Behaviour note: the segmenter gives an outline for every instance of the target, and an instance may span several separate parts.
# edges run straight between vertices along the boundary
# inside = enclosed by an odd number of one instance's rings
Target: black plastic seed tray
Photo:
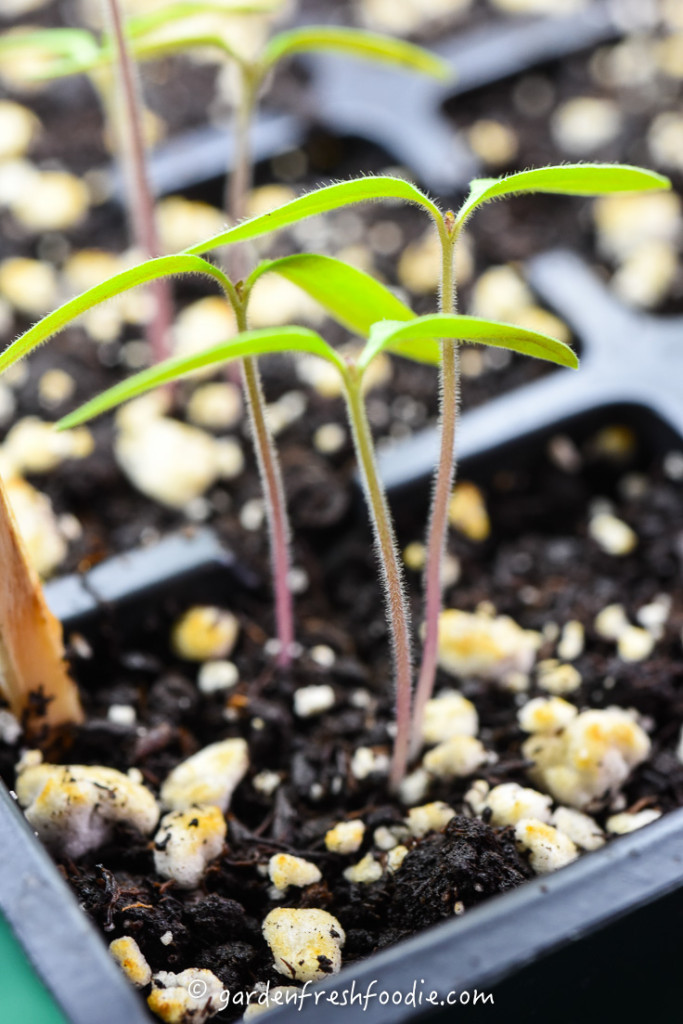
[[[457,918],[372,957],[320,983],[324,996],[274,1010],[272,1020],[278,1024],[311,1023],[323,1019],[388,1024],[416,1021],[444,1022],[479,1014],[488,1021],[530,1024],[552,1021],[556,1024],[602,1024],[606,1021],[675,1020],[678,1016],[678,934],[683,912],[683,810],[678,810],[649,826],[587,856],[554,875],[536,879]],[[359,997],[374,992],[365,1006]]]
[[[514,1024],[671,1020],[680,1017],[677,977],[683,909],[683,813],[682,809],[544,879],[536,879],[457,918],[345,970],[322,983],[320,1001],[274,1011],[273,1022],[354,1021],[365,1024],[396,1024],[409,1020],[448,1021],[473,1014]],[[543,300],[567,320],[582,344],[581,372],[557,371],[462,417],[459,460],[468,473],[484,472],[492,458],[516,458],[528,441],[570,426],[582,430],[616,413],[628,415],[660,445],[680,444],[683,430],[683,317],[663,318],[626,310],[577,256],[557,250],[529,262],[528,278]],[[611,5],[594,3],[573,19],[536,20],[502,27],[497,34],[460,36],[442,48],[459,68],[459,83],[449,89],[402,76],[384,79],[385,72],[339,62],[309,63],[320,119],[330,131],[369,137],[417,172],[423,183],[441,192],[459,188],[477,169],[471,155],[454,137],[440,112],[444,100],[619,35]],[[70,1024],[142,1024],[149,1016],[112,961],[72,894],[6,792],[0,792],[0,909]],[[255,585],[209,531],[199,531],[103,564],[84,577],[61,579],[47,588],[50,605],[69,630],[97,630],[102,622],[134,623],[144,608],[178,597]],[[157,192],[175,191],[222,174],[227,161],[225,136],[196,134],[190,159],[181,140],[157,153],[153,171]],[[391,494],[424,494],[436,459],[437,435],[425,431],[382,455],[381,470]],[[302,144],[313,116],[312,106],[304,119],[283,114],[257,126],[257,154],[263,159]],[[473,1004],[474,990],[493,995],[493,1002]],[[396,116],[379,99],[368,106],[368,95],[389,99]],[[375,991],[364,1006],[356,997]],[[396,999],[413,991],[416,1000]]]
[[[108,953],[98,934],[80,909],[49,856],[29,828],[14,800],[0,783],[0,914],[6,919],[35,970],[71,1024],[141,1024],[150,1018]],[[202,529],[171,536],[156,544],[106,561],[84,575],[67,576],[45,586],[50,609],[62,620],[66,634],[83,631],[90,635],[116,630],[124,634],[144,628],[145,616],[168,606],[185,607],[194,600],[209,600],[253,590],[258,582],[208,530]],[[0,1019],[4,1024],[2,995],[0,991]]]

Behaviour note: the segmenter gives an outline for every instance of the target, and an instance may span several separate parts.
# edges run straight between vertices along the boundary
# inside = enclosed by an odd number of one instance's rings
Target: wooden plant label
[[[10,705],[11,710],[24,725],[27,734],[35,739],[63,724],[82,721],[83,715],[76,685],[70,676],[64,657],[63,637],[61,624],[48,608],[37,573],[31,565],[3,484],[0,477],[0,686]]]

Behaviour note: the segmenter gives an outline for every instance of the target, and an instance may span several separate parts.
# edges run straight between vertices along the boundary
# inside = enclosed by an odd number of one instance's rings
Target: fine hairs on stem
[[[344,378],[347,408],[356,453],[373,530],[384,590],[387,616],[392,645],[396,699],[396,732],[390,775],[391,788],[397,788],[405,774],[409,753],[411,726],[412,673],[410,622],[403,577],[394,530],[385,493],[377,468],[372,437],[363,400],[361,379],[355,367],[351,366]]]
[[[156,222],[154,204],[147,171],[143,123],[143,110],[136,71],[126,39],[120,0],[105,0],[117,57],[118,87],[120,91],[122,116],[117,117],[116,128],[121,137],[121,147],[131,196],[130,209],[130,222],[133,236],[145,255],[152,258],[161,255]],[[160,279],[152,284],[150,289],[154,299],[153,313],[146,329],[154,360],[159,361],[169,355],[169,340],[172,321],[172,305],[168,280]]]
[[[242,360],[243,385],[253,441],[265,502],[275,606],[276,629],[279,646],[277,661],[283,667],[290,663],[294,637],[294,619],[292,595],[289,584],[290,568],[290,533],[281,468],[266,417],[265,402],[257,360],[251,356]],[[250,132],[255,93],[246,68],[240,68],[240,87],[235,130],[235,164],[226,189],[227,212],[234,224],[245,216],[247,198],[251,187],[253,170],[250,146]],[[248,258],[246,248],[243,242],[229,249],[228,262],[232,281],[243,282],[248,273]],[[247,294],[235,309],[239,333],[248,331]]]
[[[220,284],[236,314],[238,333],[198,353],[176,356],[130,377],[64,417],[58,425],[62,430],[77,426],[131,399],[202,369],[223,366],[234,360],[248,360],[245,380],[262,434],[254,433],[259,452],[267,453],[261,468],[266,498],[275,493],[271,526],[272,551],[284,552],[283,560],[275,564],[278,578],[286,584],[287,528],[277,466],[263,415],[263,400],[257,375],[249,372],[260,356],[276,353],[306,353],[333,365],[343,380],[350,423],[371,516],[387,606],[394,659],[397,731],[390,780],[395,790],[403,779],[412,752],[419,753],[422,713],[432,690],[438,653],[438,626],[441,603],[441,565],[454,465],[459,393],[458,354],[460,343],[482,344],[541,359],[562,367],[577,369],[580,361],[569,345],[542,332],[486,318],[455,314],[454,256],[456,240],[466,221],[478,207],[496,198],[534,192],[587,196],[671,188],[668,178],[633,165],[575,164],[531,169],[496,179],[475,180],[457,215],[443,214],[427,196],[405,179],[379,175],[334,183],[297,197],[268,213],[255,216],[173,256],[153,259],[109,277],[45,316],[0,353],[0,374],[90,309],[141,284],[178,274],[200,274]],[[412,702],[410,627],[399,558],[387,502],[378,474],[361,388],[364,372],[383,351],[441,368],[441,418],[442,442],[429,529],[429,560],[426,573],[427,632],[425,656],[414,708]],[[374,277],[332,256],[303,253],[263,260],[246,276],[234,282],[202,254],[264,236],[315,215],[382,198],[419,204],[436,221],[443,254],[441,312],[419,316]],[[250,330],[245,312],[252,287],[261,276],[272,272],[296,283],[342,325],[368,340],[354,361],[344,357],[312,329],[293,325]],[[291,612],[288,589],[275,596]],[[243,169],[249,167],[248,148],[242,145]],[[241,177],[247,189],[249,174]]]
[[[439,374],[439,415],[440,449],[433,487],[429,518],[426,563],[424,577],[424,607],[425,633],[422,657],[412,713],[412,730],[411,755],[416,756],[420,747],[425,707],[433,692],[437,665],[439,620],[442,604],[442,564],[445,551],[448,523],[448,506],[456,471],[456,439],[460,394],[459,343],[451,339],[443,339],[441,364]],[[439,303],[439,313],[452,314],[456,312],[456,295],[454,258],[457,232],[454,214],[449,210],[437,225],[442,253],[441,285]]]

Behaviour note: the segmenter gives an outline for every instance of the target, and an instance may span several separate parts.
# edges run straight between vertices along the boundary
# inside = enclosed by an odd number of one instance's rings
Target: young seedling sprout
[[[119,17],[115,22],[114,38],[129,108],[134,109],[135,82],[131,70],[129,51],[140,61],[156,59],[175,52],[188,52],[199,47],[216,49],[239,71],[234,122],[234,162],[226,191],[226,214],[235,225],[244,218],[253,175],[250,141],[251,125],[258,100],[279,61],[310,51],[331,51],[445,79],[453,73],[451,67],[432,53],[401,40],[361,30],[326,26],[310,26],[276,33],[255,58],[243,57],[231,43],[229,33],[196,28],[197,14],[214,14],[220,28],[226,16],[237,13],[263,14],[273,9],[258,3],[222,6],[202,2],[172,4],[167,9],[129,20],[124,34]],[[293,601],[289,582],[291,563],[289,526],[281,470],[267,420],[261,379],[256,359],[246,355],[241,364],[249,420],[264,495],[269,538],[280,665],[289,663],[294,637]],[[92,72],[113,60],[112,42],[105,38],[95,52],[84,41],[71,42],[71,54],[51,70],[53,74]],[[243,243],[235,237],[228,259],[228,268],[235,290],[231,300],[239,334],[249,329],[247,307],[241,283],[249,271],[249,258]],[[141,133],[132,131],[130,135],[140,138]],[[108,0],[114,10],[117,0]],[[156,245],[151,255],[159,254]]]
[[[369,338],[357,360],[344,360],[315,332],[291,326],[258,331],[243,330],[238,336],[197,355],[173,358],[116,386],[61,421],[61,427],[73,426],[140,394],[201,368],[275,352],[307,352],[334,364],[343,382],[350,422],[376,542],[385,592],[395,667],[397,732],[391,775],[393,786],[399,783],[405,771],[412,737],[417,734],[412,695],[411,640],[406,598],[390,514],[377,469],[362,396],[362,379],[373,359],[384,350],[439,366],[443,361],[444,344],[470,341],[503,347],[574,368],[579,363],[569,347],[545,335],[506,324],[445,312],[419,317],[370,276],[330,257],[302,254],[260,263],[238,288],[222,271],[199,255],[213,249],[250,240],[317,214],[372,199],[397,199],[420,204],[435,219],[444,248],[444,279],[452,289],[452,257],[457,231],[476,204],[494,196],[537,188],[544,183],[547,190],[579,193],[664,186],[666,181],[641,169],[596,166],[528,172],[499,181],[473,184],[470,197],[458,216],[442,212],[422,192],[404,180],[387,177],[352,180],[323,188],[290,202],[279,209],[236,226],[180,255],[153,260],[120,274],[55,311],[17,340],[0,358],[0,372],[91,307],[142,282],[175,273],[202,273],[219,282],[237,315],[246,315],[250,293],[259,276],[276,272],[297,284],[346,327]]]
[[[442,335],[440,369],[440,415],[441,447],[430,510],[425,575],[425,637],[421,665],[412,714],[405,716],[403,709],[412,705],[404,693],[403,672],[397,679],[397,710],[398,728],[393,771],[394,781],[404,773],[406,761],[403,757],[403,736],[412,729],[412,752],[417,753],[420,745],[424,709],[433,691],[438,649],[438,625],[442,599],[441,569],[447,529],[447,509],[455,472],[456,435],[460,382],[458,350],[458,333]],[[542,192],[566,195],[593,196],[613,192],[668,188],[671,184],[662,176],[637,167],[595,164],[552,167],[529,170],[498,179],[479,179],[472,182],[469,194],[457,215],[449,210],[444,213],[421,193],[408,185],[399,198],[422,205],[434,220],[441,244],[442,262],[440,312],[445,318],[454,313],[456,304],[455,247],[464,225],[476,208],[494,199],[523,193]],[[390,195],[397,184],[377,177],[364,196],[362,183],[348,182],[312,193],[261,219],[257,219],[244,226],[250,238],[262,233],[263,221],[270,217],[270,230],[306,216],[349,203]],[[221,237],[225,243],[239,241],[234,231]],[[396,664],[410,664],[404,653]],[[190,251],[206,253],[207,249],[199,245]],[[412,725],[404,725],[404,716],[412,718]]]
[[[552,337],[513,326],[455,313],[454,250],[464,223],[477,207],[495,198],[539,191],[564,195],[593,196],[616,191],[670,187],[668,179],[637,167],[606,165],[578,165],[526,171],[504,178],[473,181],[469,195],[459,213],[443,212],[411,182],[386,176],[350,180],[320,188],[275,210],[237,225],[180,254],[145,262],[94,288],[49,314],[0,355],[0,373],[96,304],[143,283],[178,273],[203,273],[219,283],[243,327],[241,334],[194,356],[172,358],[112,388],[60,422],[62,428],[73,427],[140,394],[200,369],[274,352],[304,351],[330,361],[342,377],[351,429],[374,530],[385,593],[393,653],[396,702],[396,732],[390,782],[396,787],[405,772],[412,749],[419,749],[422,714],[433,685],[438,619],[441,597],[440,570],[445,524],[444,505],[450,495],[453,480],[459,380],[457,354],[460,343],[473,342],[506,348],[575,369],[579,361],[570,348]],[[442,443],[432,504],[425,585],[427,594],[425,651],[418,692],[413,701],[410,623],[392,525],[377,467],[361,390],[362,379],[373,359],[384,350],[440,366]],[[224,272],[201,256],[224,246],[242,244],[311,216],[382,198],[421,205],[435,221],[443,254],[441,312],[419,317],[370,276],[330,257],[303,254],[260,263],[243,283],[232,283]],[[247,331],[247,310],[250,293],[259,276],[267,272],[280,273],[324,306],[341,324],[370,339],[356,360],[344,360],[320,335],[302,328],[287,327],[258,331]]]
[[[401,41],[356,30],[313,26],[279,33],[272,38],[259,58],[253,61],[237,60],[239,71],[239,93],[237,102],[235,140],[236,158],[228,192],[228,213],[235,224],[246,214],[246,202],[252,180],[253,168],[250,150],[250,131],[256,103],[265,81],[279,61],[302,52],[314,50],[330,50],[401,66],[414,71],[445,77],[451,72],[448,66],[424,50]],[[257,361],[246,357],[242,364],[249,411],[266,502],[274,580],[276,612],[281,659],[286,663],[294,636],[292,597],[288,579],[291,561],[289,547],[289,527],[280,466],[265,417],[265,406]],[[229,264],[235,280],[243,279],[248,268],[243,243],[232,248],[233,258]],[[396,625],[397,632],[404,640],[397,650],[402,652],[409,639],[407,611],[402,600]],[[402,674],[410,675],[410,664],[402,653],[396,658]],[[400,591],[400,577],[394,579],[393,572],[386,582],[391,589]],[[245,305],[238,326],[241,332],[248,327]]]
[[[450,210],[437,223],[442,253],[441,312],[447,314],[455,309],[454,250],[464,225],[477,208],[495,199],[527,193],[548,193],[569,196],[594,196],[616,192],[670,188],[670,182],[663,176],[637,167],[595,164],[591,165],[569,165],[534,169],[499,178],[477,179],[471,183],[469,194],[456,215]],[[433,693],[438,653],[438,626],[442,603],[442,565],[448,521],[448,505],[456,468],[456,435],[460,386],[458,340],[452,336],[443,338],[440,372],[440,454],[436,471],[429,520],[424,587],[425,591],[425,634],[422,659],[413,708],[413,735],[412,752],[416,754],[420,746],[425,706]]]
[[[128,216],[131,236],[144,256],[153,258],[162,254],[146,155],[143,104],[135,61],[162,57],[172,52],[202,45],[223,46],[220,32],[207,38],[183,34],[182,23],[203,13],[209,13],[222,20],[242,14],[262,14],[271,8],[259,3],[213,3],[200,0],[170,4],[161,10],[125,19],[121,0],[103,0],[109,29],[99,37],[86,29],[65,28],[29,30],[6,34],[0,40],[0,62],[11,62],[23,53],[35,58],[35,79],[46,80],[86,74],[100,99],[112,136],[118,139],[120,159],[128,189]],[[151,285],[154,304],[146,332],[153,358],[159,360],[170,354],[170,334],[173,316],[172,299],[168,281],[160,279]],[[155,33],[178,24],[179,30],[172,39],[164,41],[153,38]],[[113,64],[117,87],[112,89],[110,70]]]
[[[228,58],[235,63],[239,73],[234,129],[235,159],[226,194],[226,211],[233,223],[238,224],[246,214],[247,200],[253,177],[250,136],[254,112],[265,82],[279,61],[307,51],[328,50],[398,66],[413,71],[443,77],[450,75],[450,68],[435,56],[417,47],[399,40],[357,30],[318,26],[310,26],[280,33],[272,37],[260,55],[254,59],[245,59],[221,39],[221,44]],[[291,565],[290,532],[280,465],[267,422],[261,378],[255,357],[247,356],[242,360],[242,372],[257,460],[264,493],[269,534],[280,664],[288,664],[294,636],[294,618],[289,578]],[[230,253],[228,266],[241,303],[234,306],[239,333],[248,331],[247,292],[240,287],[250,267],[244,242],[235,242]],[[397,628],[408,643],[407,615],[403,607]],[[196,37],[176,38],[175,46],[188,49],[197,44]],[[411,665],[402,656],[399,662],[409,677]],[[398,581],[389,581],[391,588],[398,586]],[[207,41],[206,37],[199,37],[203,46]]]

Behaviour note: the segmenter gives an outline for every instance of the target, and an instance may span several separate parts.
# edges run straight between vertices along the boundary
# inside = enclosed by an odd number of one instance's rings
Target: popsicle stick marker
[[[61,624],[48,608],[37,573],[30,563],[3,483],[0,478],[0,690],[7,700],[11,710],[24,725],[27,736],[35,743],[50,735],[57,726],[83,721],[83,714],[76,685],[70,676],[65,659]]]

